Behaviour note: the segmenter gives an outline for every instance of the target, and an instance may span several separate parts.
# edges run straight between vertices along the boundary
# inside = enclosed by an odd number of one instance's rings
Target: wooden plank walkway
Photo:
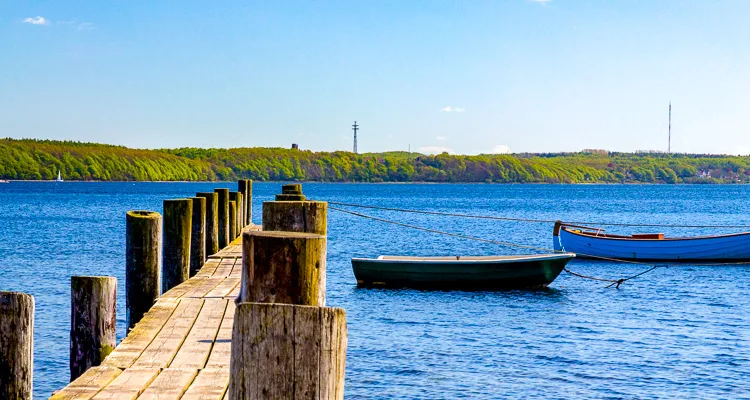
[[[216,254],[211,256],[196,275],[162,295],[150,310],[130,333],[104,361],[101,366],[92,368],[50,398],[55,400],[70,399],[82,400],[91,399],[191,399],[226,399],[228,387],[232,329],[235,307],[234,300],[239,293],[242,264],[241,236]],[[260,226],[250,225],[242,231],[259,230]]]

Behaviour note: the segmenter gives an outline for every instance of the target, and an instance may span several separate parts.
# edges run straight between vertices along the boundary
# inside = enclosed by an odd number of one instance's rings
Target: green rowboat
[[[569,261],[576,256],[572,252],[549,255],[492,256],[415,257],[401,256],[381,256],[376,259],[352,258],[352,264],[358,287],[400,287],[454,289],[491,289],[545,287],[559,275]]]

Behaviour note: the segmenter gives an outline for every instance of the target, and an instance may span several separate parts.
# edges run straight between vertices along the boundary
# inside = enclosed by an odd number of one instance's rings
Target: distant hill
[[[103,144],[10,138],[0,140],[0,179],[50,180],[55,178],[59,169],[66,180],[173,181],[232,180],[236,179],[343,182],[482,182],[513,183],[750,183],[750,157],[653,153],[617,153],[598,150],[578,153],[536,153],[467,156],[442,154],[434,156],[403,152],[353,154],[349,152],[316,152],[276,148],[199,149],[192,148],[141,150]]]

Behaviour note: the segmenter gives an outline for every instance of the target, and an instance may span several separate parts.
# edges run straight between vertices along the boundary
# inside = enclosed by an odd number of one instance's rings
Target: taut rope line
[[[426,232],[488,243],[511,247],[516,247],[556,253],[565,253],[567,252],[546,248],[518,244],[510,242],[498,241],[460,234],[442,231],[404,223],[380,218],[334,207],[329,207],[330,209],[352,215],[381,222]],[[564,270],[572,275],[586,279],[611,282],[606,288],[616,285],[617,288],[626,281],[642,275],[660,267],[650,264],[641,262],[604,257],[578,253],[593,258],[616,262],[651,266],[651,268],[629,277],[617,280],[601,278],[591,277],[575,273],[571,271],[566,267]]]
[[[534,219],[490,216],[467,214],[417,210],[375,206],[328,201],[329,204],[359,208],[420,214],[446,216],[466,218],[494,220],[539,223],[555,223],[557,220]],[[600,222],[574,221],[569,221],[564,224],[618,226],[627,227],[631,226],[638,227],[653,227],[676,228],[720,228],[743,229],[750,229],[750,225],[689,225],[667,224],[648,224],[626,223]]]

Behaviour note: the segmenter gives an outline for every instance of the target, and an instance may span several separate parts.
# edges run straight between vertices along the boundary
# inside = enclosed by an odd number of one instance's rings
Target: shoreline
[[[472,184],[481,185],[548,185],[552,186],[557,185],[652,185],[675,186],[696,186],[707,185],[711,186],[716,185],[727,186],[732,185],[745,186],[750,185],[750,183],[738,182],[697,182],[687,183],[683,182],[677,183],[643,182],[576,182],[566,183],[536,182],[434,182],[424,181],[402,182],[356,182],[334,181],[295,181],[291,180],[265,181],[259,181],[253,180],[254,183],[289,183],[312,184],[384,184],[407,185],[411,184],[428,185]],[[0,183],[11,183],[15,182],[28,183],[58,183],[62,184],[67,183],[231,183],[235,181],[121,181],[81,180],[67,180],[60,182],[53,180],[13,180],[0,180]]]

